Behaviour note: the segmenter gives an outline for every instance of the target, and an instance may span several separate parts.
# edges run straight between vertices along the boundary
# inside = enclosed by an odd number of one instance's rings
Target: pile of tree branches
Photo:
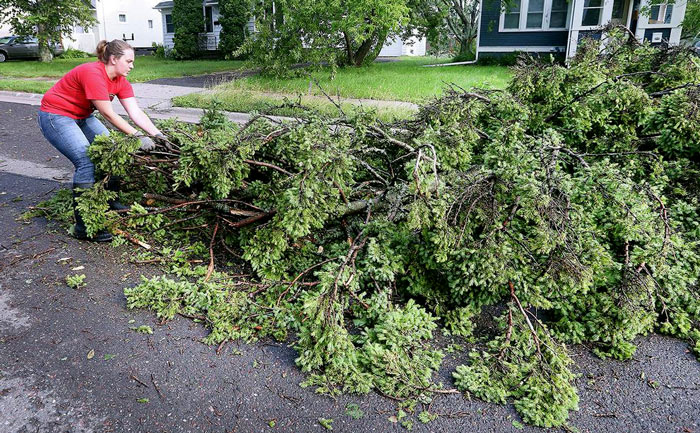
[[[512,402],[526,422],[542,426],[562,425],[578,402],[565,343],[591,343],[598,355],[626,359],[634,354],[634,337],[654,330],[687,339],[695,353],[700,353],[699,241],[700,67],[691,53],[677,48],[662,50],[639,44],[625,33],[612,31],[602,54],[598,46],[584,46],[569,67],[523,58],[505,91],[468,91],[452,88],[409,120],[389,125],[376,122],[371,113],[358,112],[332,119],[314,115],[282,122],[258,114],[242,127],[230,123],[216,110],[208,111],[198,126],[171,121],[161,126],[171,140],[149,154],[138,153],[138,142],[118,134],[97,138],[90,155],[101,173],[126,177],[132,191],[121,198],[134,201],[129,214],[105,213],[110,193],[98,186],[80,201],[90,230],[109,225],[130,239],[159,245],[148,260],[165,262],[180,278],[156,277],[126,291],[129,307],[151,307],[164,321],[178,314],[199,319],[210,327],[209,344],[269,335],[282,339],[293,333],[300,368],[309,373],[307,383],[324,392],[378,392],[399,399],[426,399],[439,387],[431,380],[444,354],[430,343],[437,329],[456,336],[479,336],[467,363],[454,372],[456,388],[489,401]],[[484,308],[497,312],[493,330],[485,334],[475,324]],[[185,266],[197,258],[202,266]]]

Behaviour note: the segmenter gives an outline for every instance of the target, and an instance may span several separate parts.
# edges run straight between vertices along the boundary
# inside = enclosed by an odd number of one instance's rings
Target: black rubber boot
[[[75,221],[74,232],[74,238],[81,240],[87,240],[97,242],[110,242],[113,237],[110,233],[104,230],[99,231],[92,237],[88,237],[84,221],[77,208],[77,203],[76,199],[82,194],[82,190],[91,188],[94,185],[91,183],[85,183],[81,184],[73,184],[73,208]]]
[[[117,176],[111,176],[105,186],[105,189],[109,191],[113,191],[118,193],[121,189],[121,178]],[[108,202],[110,210],[121,211],[126,211],[130,210],[130,207],[123,204],[116,199],[115,200],[111,200]]]

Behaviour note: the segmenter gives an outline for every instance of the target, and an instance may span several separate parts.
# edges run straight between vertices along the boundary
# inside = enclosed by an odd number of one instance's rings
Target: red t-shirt
[[[45,93],[41,102],[41,111],[67,116],[76,119],[88,118],[95,108],[90,100],[112,100],[115,95],[120,99],[128,98],[134,96],[132,87],[125,77],[117,76],[114,80],[110,80],[106,72],[104,63],[98,61],[79,65],[70,71]]]

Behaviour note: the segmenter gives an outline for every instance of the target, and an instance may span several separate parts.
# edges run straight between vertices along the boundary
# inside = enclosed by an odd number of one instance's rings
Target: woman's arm
[[[120,99],[120,102],[133,122],[150,135],[153,136],[161,134],[160,130],[158,130],[147,115],[142,111],[134,97],[129,97],[131,98]]]
[[[139,132],[134,128],[113,110],[111,101],[107,100],[91,100],[92,103],[102,116],[118,129],[123,132],[130,135]]]

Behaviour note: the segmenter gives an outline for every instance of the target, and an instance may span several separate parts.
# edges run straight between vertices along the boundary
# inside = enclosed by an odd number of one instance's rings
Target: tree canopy
[[[682,25],[682,38],[692,42],[699,38],[700,38],[700,0],[687,0],[685,16]]]
[[[89,2],[82,0],[0,0],[0,8],[3,12],[0,16],[0,23],[9,23],[13,31],[18,35],[27,36],[31,35],[36,36],[38,40],[40,59],[44,62],[50,62],[53,57],[50,47],[50,43],[60,43],[63,36],[70,35],[76,26],[89,27],[97,23]]]
[[[402,24],[407,23],[409,12],[406,0],[333,0],[322,2],[311,0],[283,0],[272,2],[261,2],[256,9],[256,28],[259,32],[256,38],[251,38],[246,49],[251,53],[253,61],[266,70],[281,73],[288,71],[293,64],[307,62],[318,64],[325,62],[333,66],[344,65],[360,66],[373,61],[378,55],[388,37],[400,34]]]

